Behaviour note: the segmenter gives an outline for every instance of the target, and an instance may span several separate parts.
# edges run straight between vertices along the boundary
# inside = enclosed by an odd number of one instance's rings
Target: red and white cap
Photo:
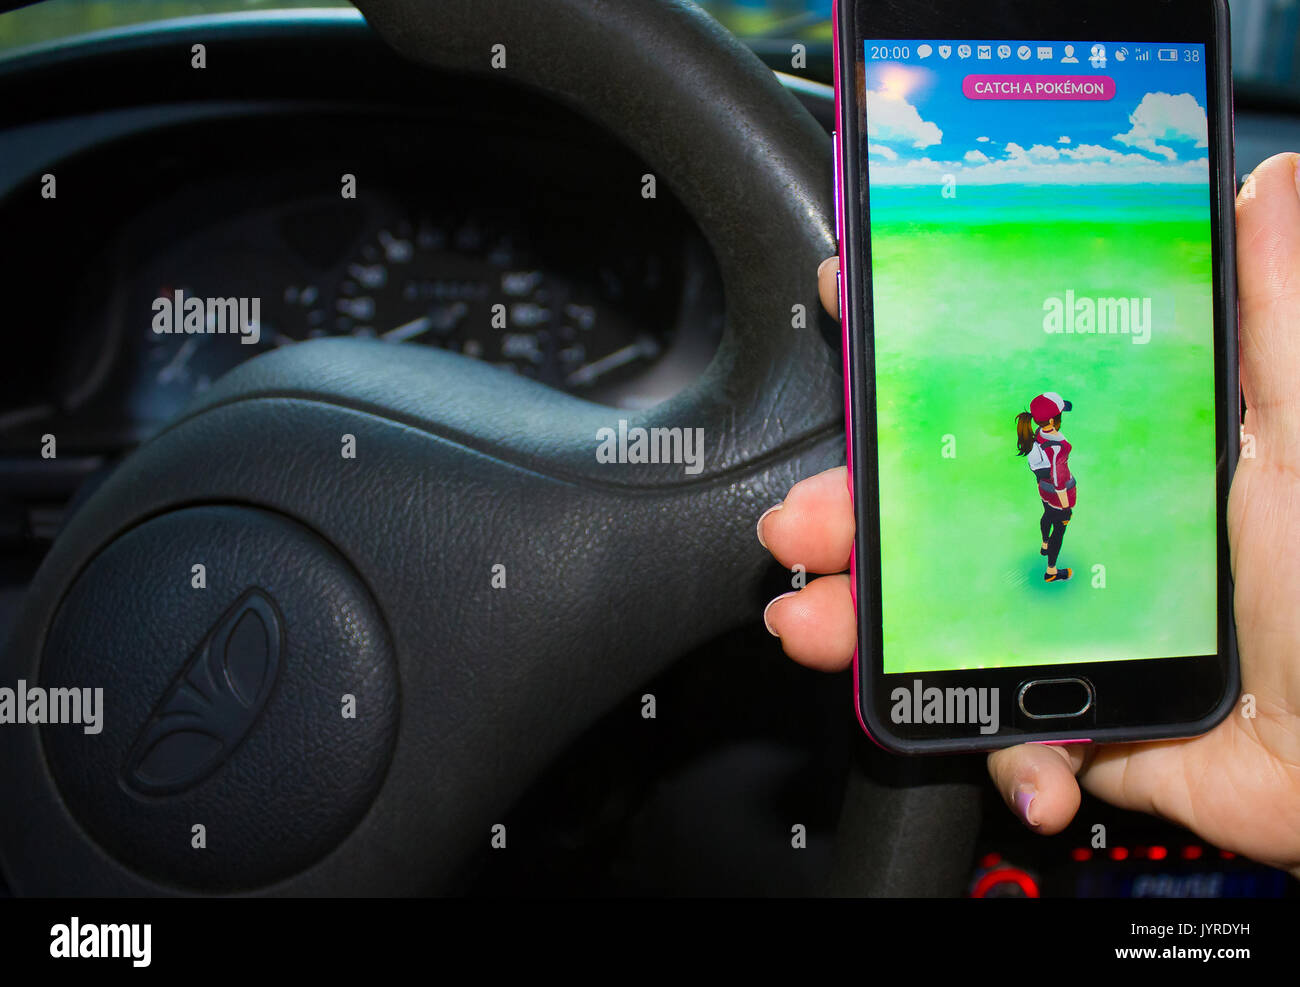
[[[1071,410],[1072,405],[1055,392],[1046,392],[1035,397],[1030,404],[1030,413],[1035,422],[1041,425],[1048,422],[1058,415]]]

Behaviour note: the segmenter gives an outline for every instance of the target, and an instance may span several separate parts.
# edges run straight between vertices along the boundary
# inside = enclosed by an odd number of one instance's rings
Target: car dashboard
[[[262,85],[240,75],[264,97],[233,105],[185,97],[185,85],[212,88],[200,71],[181,70],[169,101],[19,124],[0,181],[5,227],[30,232],[7,246],[7,271],[26,288],[11,311],[10,331],[29,359],[21,372],[11,364],[0,417],[0,449],[29,449],[33,434],[54,434],[77,455],[119,453],[152,435],[224,372],[266,350],[328,335],[352,335],[447,348],[598,403],[635,409],[663,401],[703,372],[721,335],[723,307],[718,273],[703,239],[667,189],[642,196],[643,169],[618,146],[561,109],[488,83],[474,86],[474,97],[435,105],[358,101],[345,68],[328,73],[344,100],[324,101],[319,87],[279,66]],[[179,318],[181,299],[255,299],[260,332],[235,346],[212,336],[213,326]],[[387,72],[414,72],[367,37]],[[146,47],[137,55],[136,74],[148,76],[157,49]],[[317,89],[310,100],[280,88],[277,82]],[[30,193],[43,182],[54,182],[50,198]],[[354,53],[353,72],[376,68]],[[35,325],[38,346],[22,346]],[[394,78],[389,91],[410,89]]]

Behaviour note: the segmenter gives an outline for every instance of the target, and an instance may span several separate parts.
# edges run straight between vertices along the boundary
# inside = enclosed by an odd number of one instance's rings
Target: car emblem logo
[[[231,754],[249,732],[269,697],[278,675],[282,648],[282,621],[270,597],[257,588],[248,590],[220,617],[161,698],[137,738],[124,766],[123,781],[131,788],[145,795],[168,795],[187,790],[212,774]]]

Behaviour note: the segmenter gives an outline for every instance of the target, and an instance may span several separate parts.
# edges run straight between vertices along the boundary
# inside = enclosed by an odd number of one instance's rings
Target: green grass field
[[[1206,189],[1186,186],[963,187],[954,201],[930,187],[877,187],[871,192],[882,519],[884,650],[886,673],[1214,653],[1216,646],[1215,476],[1211,242]],[[1055,390],[1074,403],[1061,428],[1074,447],[1070,459],[1079,498],[1058,563],[1076,570],[1071,583],[1044,584],[1038,522],[1042,509],[1027,462],[1015,453],[1014,418],[1037,393]],[[1151,297],[1151,341],[1139,346],[1127,335],[1050,335],[1043,330],[1043,300],[1071,289],[1079,297]],[[955,457],[942,456],[947,435],[955,441]]]

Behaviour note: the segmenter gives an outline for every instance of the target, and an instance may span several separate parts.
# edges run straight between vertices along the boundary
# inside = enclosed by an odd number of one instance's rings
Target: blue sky
[[[1076,64],[1061,64],[1065,42],[970,41],[971,57],[959,59],[958,42],[936,41],[929,57],[919,57],[920,41],[868,41],[866,71],[869,160],[872,184],[926,184],[954,174],[959,182],[984,184],[1207,183],[1205,51],[1201,45],[1107,44],[1105,67],[1090,65],[1091,43],[1075,43]],[[1116,94],[1112,100],[971,100],[962,93],[962,79],[972,74],[1108,76],[1115,80]],[[906,59],[871,59],[872,48],[907,46],[911,54]],[[1157,61],[1158,48],[1175,48],[1178,62]],[[991,45],[991,60],[976,58],[979,45]],[[1040,45],[1053,48],[1051,60],[1038,60]],[[998,47],[1004,43],[1012,48],[1010,59],[998,58]],[[1017,57],[1023,43],[1034,52],[1028,61]],[[1150,61],[1136,61],[1138,49],[1150,49]],[[940,58],[939,45],[951,46],[949,58]],[[1122,62],[1114,57],[1120,46],[1129,52]]]

